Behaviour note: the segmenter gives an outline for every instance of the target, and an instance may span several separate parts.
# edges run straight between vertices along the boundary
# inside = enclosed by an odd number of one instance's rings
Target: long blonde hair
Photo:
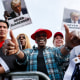
[[[17,41],[19,39],[20,35],[24,35],[26,40],[25,48],[23,49],[31,48],[31,45],[29,39],[27,35],[23,33],[19,34],[17,37]]]

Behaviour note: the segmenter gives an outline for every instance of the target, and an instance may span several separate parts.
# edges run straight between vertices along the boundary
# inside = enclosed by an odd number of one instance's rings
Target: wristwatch
[[[70,52],[72,48],[68,47],[64,45],[65,50],[69,52],[69,50]]]

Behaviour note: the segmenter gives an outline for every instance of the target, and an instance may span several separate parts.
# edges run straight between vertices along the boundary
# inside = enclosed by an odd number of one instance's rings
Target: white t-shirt
[[[70,55],[70,60],[71,60],[79,55],[80,55],[80,45],[79,45],[75,47],[71,50]]]

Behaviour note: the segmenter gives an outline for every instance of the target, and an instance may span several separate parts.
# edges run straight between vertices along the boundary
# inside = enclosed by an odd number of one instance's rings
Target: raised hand
[[[6,21],[7,21],[10,16],[11,15],[7,12],[9,11],[4,11],[4,17]]]
[[[80,32],[79,31],[75,31],[69,32],[69,29],[67,25],[64,25],[65,29],[65,45],[70,48],[72,48],[78,45],[80,45]]]
[[[11,39],[9,39],[5,40],[4,44],[3,45],[3,53],[9,55],[17,53],[19,49],[18,43],[14,36],[12,32],[12,30],[10,30],[10,35]]]

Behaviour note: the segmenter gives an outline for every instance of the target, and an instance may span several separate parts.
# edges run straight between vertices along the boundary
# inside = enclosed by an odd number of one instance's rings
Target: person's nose
[[[20,39],[21,40],[23,40],[22,36]]]
[[[40,38],[43,38],[43,36],[40,36]]]
[[[19,7],[17,7],[17,10],[19,10]]]
[[[43,38],[43,35],[40,35],[40,38]]]
[[[60,41],[63,39],[59,38],[57,39]]]
[[[2,28],[1,26],[0,30],[4,30],[3,26]]]

